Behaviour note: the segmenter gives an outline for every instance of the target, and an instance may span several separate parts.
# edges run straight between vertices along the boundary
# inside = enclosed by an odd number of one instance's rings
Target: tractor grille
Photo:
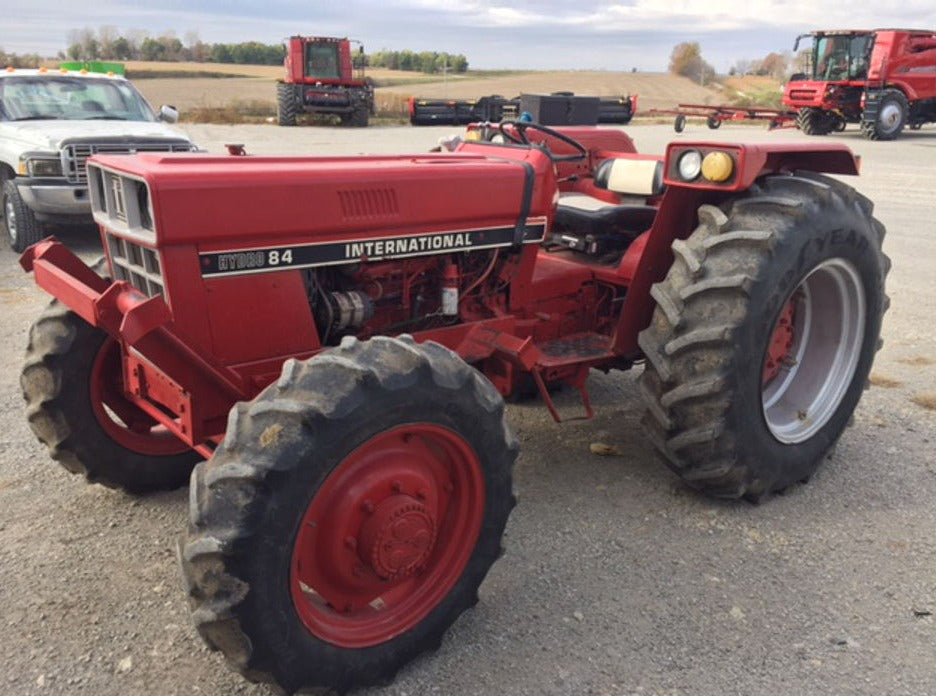
[[[139,152],[184,152],[193,151],[197,148],[191,143],[184,141],[143,141],[134,143],[121,142],[113,143],[73,143],[65,145],[62,150],[63,171],[69,183],[78,184],[83,184],[87,182],[86,159],[95,154],[131,154]]]
[[[132,241],[107,232],[107,241],[113,272],[114,280],[127,281],[137,289],[149,297],[164,296],[164,286],[158,254],[156,250],[143,246]]]
[[[118,232],[123,236],[130,236],[155,245],[156,237],[149,189],[144,181],[95,166],[89,167],[88,182],[92,212],[95,221],[110,231]]]

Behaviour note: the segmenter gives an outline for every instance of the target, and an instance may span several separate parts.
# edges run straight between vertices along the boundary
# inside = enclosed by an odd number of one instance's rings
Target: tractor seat
[[[608,203],[584,194],[564,194],[560,198],[554,221],[554,230],[572,232],[579,235],[615,233],[630,237],[630,241],[651,226],[656,214],[656,208],[648,205],[617,205]]]
[[[663,190],[663,162],[655,159],[614,158],[603,161],[596,170],[594,176],[594,187],[618,193],[625,202],[614,204],[583,193],[571,192],[561,194],[554,219],[552,242],[581,251],[598,247],[581,240],[600,238],[606,241],[599,248],[615,247],[622,250],[652,225],[657,208],[646,203],[648,197],[661,194]]]

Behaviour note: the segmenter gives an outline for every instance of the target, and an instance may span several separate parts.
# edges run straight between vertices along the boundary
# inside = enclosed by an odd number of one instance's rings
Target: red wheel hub
[[[461,435],[443,427],[424,422],[396,427],[372,437],[349,454],[337,465],[308,504],[294,543],[290,572],[290,592],[299,618],[312,634],[340,647],[361,648],[385,642],[416,626],[447,596],[465,570],[480,533],[485,503],[483,471],[472,447]]]
[[[774,328],[767,350],[762,371],[762,386],[767,384],[776,377],[792,353],[795,342],[795,319],[797,298],[793,296],[785,305]]]
[[[436,537],[436,522],[424,505],[407,495],[395,495],[383,501],[370,518],[363,523],[359,536],[359,554],[382,580],[396,579],[413,573],[422,567],[432,550]]]
[[[92,366],[90,381],[90,395],[92,411],[101,427],[112,440],[127,449],[144,455],[161,456],[170,456],[187,452],[190,448],[125,397],[123,392],[122,361],[120,344],[108,336],[102,345]]]

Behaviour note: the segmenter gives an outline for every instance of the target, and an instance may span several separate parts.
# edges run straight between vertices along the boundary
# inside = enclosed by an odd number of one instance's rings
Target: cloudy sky
[[[232,43],[250,40],[273,44],[292,34],[348,36],[362,40],[367,50],[391,49],[434,50],[465,54],[472,68],[591,69],[665,71],[672,47],[685,40],[700,43],[705,60],[724,72],[738,59],[757,59],[772,51],[790,51],[796,35],[814,29],[896,27],[936,29],[936,2],[932,0],[902,0],[898,7],[880,1],[802,0],[541,0],[197,0],[161,0],[144,4],[136,0],[110,0],[67,2],[60,0],[0,0],[0,50],[51,56],[66,48],[70,30],[110,26],[126,36],[135,31],[158,36],[170,31],[183,40],[194,32],[205,43]]]

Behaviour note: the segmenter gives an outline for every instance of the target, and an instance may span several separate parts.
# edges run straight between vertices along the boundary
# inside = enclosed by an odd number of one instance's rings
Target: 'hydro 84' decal
[[[384,237],[338,242],[241,249],[200,253],[202,276],[211,277],[344,264],[493,248],[510,246],[514,243],[515,227],[504,227],[439,232],[395,237]],[[545,234],[545,218],[529,219],[525,227],[522,243],[541,243]]]

